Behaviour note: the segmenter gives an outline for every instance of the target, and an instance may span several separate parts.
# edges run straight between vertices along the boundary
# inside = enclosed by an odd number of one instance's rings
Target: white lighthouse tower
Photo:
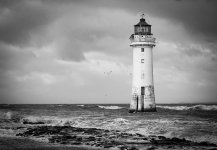
[[[139,23],[135,25],[134,26],[134,32],[135,33],[130,36],[131,43],[130,45],[133,49],[133,67],[132,88],[132,99],[130,104],[130,108],[129,112],[137,112],[152,111],[156,111],[155,100],[154,88],[153,75],[153,57],[152,50],[155,45],[155,38],[154,38],[152,33],[151,32],[151,25],[148,24],[143,17],[144,16],[143,14],[141,19]]]

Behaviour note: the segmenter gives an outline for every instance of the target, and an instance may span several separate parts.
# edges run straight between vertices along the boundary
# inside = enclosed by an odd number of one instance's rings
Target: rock
[[[137,136],[142,137],[144,136],[138,133],[136,133]]]
[[[150,147],[145,150],[155,150],[157,148],[153,146]]]
[[[125,143],[130,144],[149,144],[151,142],[147,140],[126,140]]]
[[[184,139],[178,138],[167,138],[163,136],[157,136],[153,135],[146,137],[138,133],[134,134],[125,133],[117,130],[107,130],[92,128],[80,128],[68,126],[37,126],[33,127],[27,128],[25,132],[16,134],[16,136],[30,137],[34,137],[38,138],[43,137],[47,137],[50,143],[64,144],[79,145],[83,144],[86,145],[90,145],[95,147],[108,148],[116,147],[122,150],[135,150],[144,146],[146,148],[147,146],[149,150],[160,148],[164,149],[168,148],[175,149],[180,149],[193,146],[197,149],[202,146],[207,147],[211,146],[216,148],[216,145],[208,142],[195,142]]]
[[[175,149],[174,146],[170,145],[166,148],[169,149]]]
[[[112,139],[112,138],[116,138],[116,135],[110,135],[109,138]]]
[[[181,142],[184,140],[174,137],[171,139],[173,142],[178,142],[176,143]]]
[[[199,145],[204,146],[216,146],[216,144],[203,141],[204,142],[200,142]]]
[[[82,143],[78,141],[74,141],[69,143],[72,145],[81,145]]]
[[[82,137],[78,137],[77,136],[76,141],[81,142],[82,141]]]
[[[60,144],[67,144],[69,143],[65,141],[61,141],[63,142],[60,142]]]
[[[127,150],[129,148],[125,145],[121,146],[118,148],[121,150]]]
[[[162,136],[158,136],[158,138],[162,140],[166,139],[166,137]]]
[[[103,146],[99,143],[98,143],[94,146],[99,147]]]
[[[102,141],[102,138],[97,137],[96,140],[97,141]]]
[[[91,141],[95,141],[97,139],[95,137],[91,136],[87,138],[89,139],[87,140]]]
[[[41,121],[35,122],[23,121],[23,124],[30,124],[34,125],[41,124],[45,124],[45,123]]]
[[[158,136],[154,135],[149,135],[149,138],[156,138]]]
[[[130,147],[129,150],[140,150],[135,147]]]
[[[108,145],[108,143],[104,145],[104,148],[110,148],[114,146],[110,143]]]

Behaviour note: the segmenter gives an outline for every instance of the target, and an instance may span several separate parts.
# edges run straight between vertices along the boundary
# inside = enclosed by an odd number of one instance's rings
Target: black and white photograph
[[[211,0],[0,0],[0,150],[185,150],[217,150],[217,0]]]

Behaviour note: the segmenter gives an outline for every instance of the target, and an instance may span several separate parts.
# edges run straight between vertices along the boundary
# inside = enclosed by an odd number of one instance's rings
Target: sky
[[[153,50],[154,75],[154,79],[156,103],[204,103],[217,102],[217,6],[217,1],[213,0],[95,0],[21,0],[17,1],[13,0],[8,1],[4,0],[0,0],[0,104],[30,104],[65,103],[69,104],[80,103],[130,103],[131,98],[132,76],[132,50],[129,38],[133,31],[133,26],[139,22],[140,16],[143,12],[147,22],[152,25],[152,32],[157,42]]]

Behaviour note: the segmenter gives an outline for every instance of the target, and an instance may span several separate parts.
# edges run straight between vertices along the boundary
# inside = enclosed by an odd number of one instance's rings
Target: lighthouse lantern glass
[[[146,22],[144,18],[142,18],[141,20],[140,18],[140,22],[134,26],[134,27],[135,34],[139,34],[142,35],[140,34],[147,35],[151,35],[151,25],[150,25]]]

